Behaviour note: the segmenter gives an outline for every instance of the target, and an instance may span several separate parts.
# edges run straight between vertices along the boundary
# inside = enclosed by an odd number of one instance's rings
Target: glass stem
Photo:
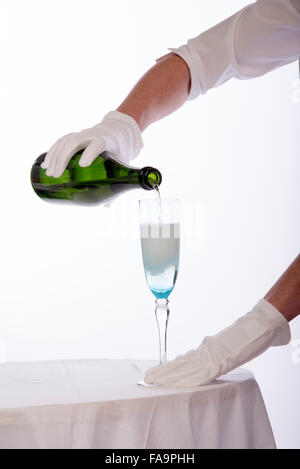
[[[156,307],[155,312],[159,335],[160,361],[159,365],[167,363],[167,330],[169,315],[170,311],[168,306],[169,302],[168,299],[156,299]]]

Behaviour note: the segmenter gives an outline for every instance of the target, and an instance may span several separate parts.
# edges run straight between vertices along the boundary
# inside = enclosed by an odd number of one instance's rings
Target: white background
[[[140,76],[170,47],[176,47],[249,3],[241,0],[171,0],[144,2],[133,0],[26,0],[0,0],[1,73],[0,77],[1,185],[0,353],[2,361],[42,360],[66,358],[152,358],[157,356],[157,340],[154,316],[154,300],[145,282],[139,246],[137,200],[145,195],[142,191],[123,196],[109,209],[102,207],[85,208],[52,206],[39,200],[31,189],[29,175],[33,160],[64,134],[94,125],[109,111],[116,108]],[[299,252],[300,227],[299,148],[300,104],[293,103],[291,96],[292,84],[297,77],[297,64],[294,63],[258,79],[241,82],[234,80],[186,105],[173,115],[147,129],[144,135],[145,147],[134,165],[154,165],[163,172],[162,196],[181,198],[185,213],[195,214],[184,218],[187,228],[182,243],[180,272],[177,285],[171,297],[171,318],[169,330],[169,358],[198,345],[205,335],[215,333],[249,310],[266,292]],[[279,448],[300,448],[300,370],[299,355],[291,344],[285,348],[273,349],[246,366],[254,371],[264,396]],[[293,342],[300,339],[300,318],[292,323]]]

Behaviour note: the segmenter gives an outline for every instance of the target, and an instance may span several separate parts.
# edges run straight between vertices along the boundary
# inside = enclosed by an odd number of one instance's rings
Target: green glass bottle
[[[108,202],[121,193],[136,188],[142,188],[146,190],[150,190],[154,189],[161,184],[162,177],[160,172],[156,169],[151,167],[145,167],[140,169],[127,166],[113,159],[105,152],[98,156],[90,166],[86,167],[79,166],[79,161],[82,155],[82,151],[77,153],[73,156],[63,174],[58,178],[46,176],[46,171],[41,166],[47,153],[42,154],[34,163],[31,172],[31,182],[34,190],[38,196],[47,201],[60,202],[70,202],[83,205],[99,204]]]

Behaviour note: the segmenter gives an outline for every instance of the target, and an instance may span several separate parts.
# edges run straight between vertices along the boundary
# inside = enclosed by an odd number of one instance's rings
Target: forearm
[[[159,120],[175,111],[183,105],[189,96],[191,81],[189,68],[183,59],[175,54],[171,53],[159,60],[138,82],[123,102],[117,109],[117,111],[124,113],[134,118],[142,132],[152,123]]]
[[[288,321],[290,321],[300,314],[300,253],[293,262],[269,291],[264,298],[279,310]]]

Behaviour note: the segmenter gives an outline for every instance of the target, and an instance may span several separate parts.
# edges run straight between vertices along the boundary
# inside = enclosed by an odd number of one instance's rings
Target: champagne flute
[[[155,312],[159,335],[159,363],[163,364],[167,362],[167,329],[170,310],[169,309],[169,296],[173,290],[176,282],[179,264],[180,238],[180,202],[176,199],[163,199],[159,201],[153,200],[139,200],[140,227],[142,254],[146,279],[149,287],[155,298],[156,305]]]

